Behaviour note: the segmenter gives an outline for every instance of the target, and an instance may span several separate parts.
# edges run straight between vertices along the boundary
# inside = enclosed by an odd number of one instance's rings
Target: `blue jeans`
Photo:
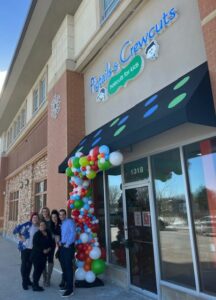
[[[63,273],[63,278],[65,279],[66,285],[66,289],[72,292],[73,290],[73,264],[74,254],[75,252],[74,245],[72,245],[68,248],[66,248],[62,246],[60,248],[60,257],[61,265]]]

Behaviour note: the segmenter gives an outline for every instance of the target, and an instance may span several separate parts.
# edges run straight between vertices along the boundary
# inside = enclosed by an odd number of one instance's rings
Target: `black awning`
[[[97,145],[99,146],[104,144],[110,147],[111,151],[117,150],[139,142],[143,140],[161,133],[167,130],[187,122],[192,123],[210,126],[216,126],[216,120],[212,94],[207,63],[203,64],[181,77],[166,87],[139,103],[135,106],[83,138],[83,139],[64,160],[59,167],[59,172],[63,173],[67,167],[67,160],[78,151],[80,151],[87,155],[91,149]]]

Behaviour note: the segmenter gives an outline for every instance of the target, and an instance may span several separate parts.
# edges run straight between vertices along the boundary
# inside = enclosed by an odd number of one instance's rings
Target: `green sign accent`
[[[142,70],[144,66],[144,60],[142,56],[138,55],[132,59],[132,60],[128,65],[128,66],[124,68],[116,75],[111,78],[108,84],[108,92],[110,95],[114,94],[122,87],[126,86],[127,82],[136,78]]]

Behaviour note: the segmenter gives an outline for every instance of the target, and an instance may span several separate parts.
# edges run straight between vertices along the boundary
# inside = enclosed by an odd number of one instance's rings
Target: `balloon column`
[[[76,247],[76,264],[77,268],[75,275],[76,280],[85,280],[89,283],[95,282],[96,276],[104,272],[105,268],[105,249],[101,248],[99,244],[97,234],[99,230],[99,221],[96,217],[94,211],[94,205],[92,197],[92,191],[91,182],[96,176],[98,171],[104,171],[108,169],[112,166],[116,166],[121,164],[123,160],[123,155],[117,151],[110,153],[109,148],[105,145],[98,147],[98,146],[91,149],[87,157],[80,152],[78,152],[68,160],[68,167],[66,170],[66,174],[70,179],[70,183],[73,189],[70,194],[70,198],[68,201],[68,207],[72,209],[71,213],[76,223],[77,238],[75,243]]]

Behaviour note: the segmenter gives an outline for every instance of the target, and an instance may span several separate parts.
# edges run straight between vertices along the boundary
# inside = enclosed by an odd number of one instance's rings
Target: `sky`
[[[25,21],[31,2],[31,0],[0,0],[0,91],[1,93],[2,86],[6,75],[11,63],[18,41],[24,25]]]

